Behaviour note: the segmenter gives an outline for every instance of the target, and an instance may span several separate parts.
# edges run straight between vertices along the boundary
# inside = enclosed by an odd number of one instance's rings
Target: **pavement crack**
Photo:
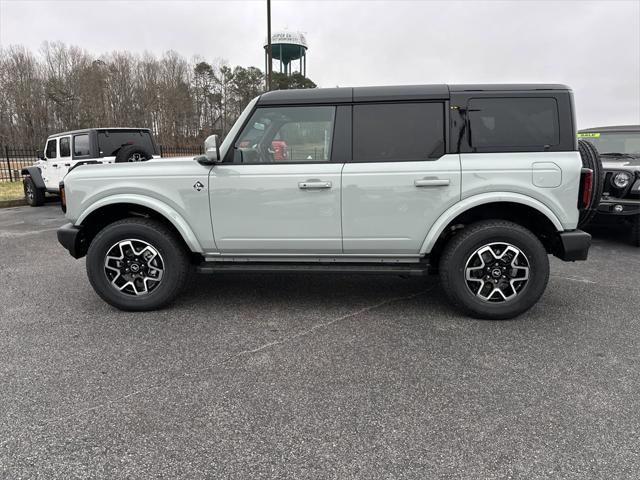
[[[221,361],[198,370],[183,373],[182,377],[189,377],[194,376],[211,369],[228,363],[239,358],[252,355],[270,348],[292,342],[299,338],[308,336],[321,329],[327,328],[340,322],[387,305],[393,303],[405,300],[409,300],[428,293],[433,288],[422,290],[419,292],[407,295],[389,298],[361,308],[357,310],[335,318],[329,321],[316,324],[307,329],[261,345],[251,349],[246,349],[231,355]],[[80,409],[64,416],[46,420],[41,424],[41,428],[47,425],[56,423],[113,405],[133,396],[148,392],[162,387],[165,383],[157,383],[144,388],[139,389],[122,396],[88,408]],[[2,442],[0,446],[4,446],[6,442]]]

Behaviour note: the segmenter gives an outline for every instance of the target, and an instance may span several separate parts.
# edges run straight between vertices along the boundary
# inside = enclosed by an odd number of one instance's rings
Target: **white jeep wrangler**
[[[590,211],[597,207],[592,198],[594,171],[584,168],[577,142],[571,89],[561,85],[427,85],[275,91],[264,94],[251,101],[220,146],[215,135],[205,141],[205,155],[193,159],[163,159],[152,162],[81,166],[68,174],[62,187],[66,195],[66,216],[72,222],[58,229],[58,240],[76,259],[86,255],[87,275],[96,292],[108,303],[124,310],[147,310],[162,307],[178,295],[192,266],[201,272],[245,271],[366,272],[407,275],[439,271],[445,293],[463,312],[479,318],[508,319],[528,310],[542,296],[549,278],[549,253],[567,261],[586,260],[591,236],[578,228],[581,210]],[[274,155],[274,141],[287,146],[287,155]]]
[[[69,171],[79,165],[87,164],[131,162],[144,161],[153,158],[160,158],[157,147],[149,129],[139,128],[98,128],[72,131],[52,135],[47,138],[44,151],[38,152],[38,160],[33,166],[22,169],[25,198],[30,206],[41,206],[44,202],[46,193],[59,194],[59,185]]]

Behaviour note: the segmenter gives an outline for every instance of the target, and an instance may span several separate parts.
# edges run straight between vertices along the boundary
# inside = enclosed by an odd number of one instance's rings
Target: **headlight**
[[[631,176],[629,173],[625,172],[618,172],[613,176],[612,180],[612,184],[616,187],[622,189],[622,188],[626,188],[629,184],[631,180]]]

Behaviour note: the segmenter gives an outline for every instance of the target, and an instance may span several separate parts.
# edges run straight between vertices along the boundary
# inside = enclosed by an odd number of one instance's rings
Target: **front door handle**
[[[52,167],[56,167],[57,169],[58,165],[59,164],[52,164]]]
[[[300,182],[298,184],[298,188],[303,189],[327,189],[332,187],[332,182],[328,181],[308,180],[310,181]]]
[[[450,179],[421,179],[413,181],[416,187],[429,187],[450,186]]]

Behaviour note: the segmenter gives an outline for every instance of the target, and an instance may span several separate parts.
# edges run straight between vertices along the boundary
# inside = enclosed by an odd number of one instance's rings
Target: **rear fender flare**
[[[145,207],[158,213],[172,224],[180,234],[187,245],[192,252],[202,253],[203,249],[192,229],[186,221],[175,209],[163,202],[145,196],[133,194],[120,194],[103,198],[93,204],[82,213],[75,223],[75,225],[81,225],[84,220],[92,213],[105,206],[117,204],[133,204]]]
[[[429,231],[424,241],[420,250],[420,254],[423,255],[430,253],[440,236],[451,222],[461,214],[470,209],[481,205],[500,202],[510,202],[525,205],[533,208],[541,213],[551,221],[558,232],[564,231],[563,225],[551,209],[538,200],[532,198],[521,194],[510,192],[497,192],[477,195],[470,197],[464,199],[448,209],[438,218]]]

